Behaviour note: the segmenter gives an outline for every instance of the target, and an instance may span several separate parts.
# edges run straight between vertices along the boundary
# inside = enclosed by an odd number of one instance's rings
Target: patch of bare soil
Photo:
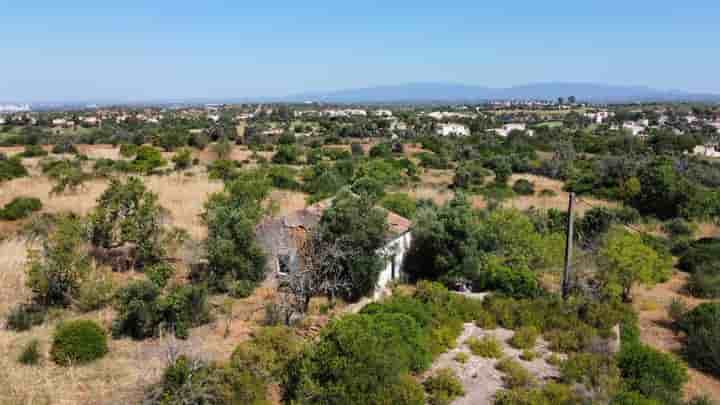
[[[525,361],[519,358],[522,351],[511,347],[507,342],[513,335],[514,331],[500,328],[493,330],[484,330],[478,327],[473,323],[466,323],[464,330],[458,341],[457,347],[441,355],[435,362],[427,375],[441,368],[449,368],[455,371],[462,383],[466,393],[463,397],[455,400],[451,405],[470,405],[491,404],[496,392],[504,388],[503,373],[495,369],[498,359],[485,358],[473,355],[470,350],[464,342],[471,337],[482,338],[486,336],[494,336],[501,344],[505,356],[515,359],[533,375],[539,382],[559,377],[559,372],[556,366],[548,364],[545,360],[551,353],[547,348],[547,343],[540,339],[534,349],[538,356],[532,361]],[[458,353],[465,353],[470,357],[464,364],[454,360]]]
[[[635,293],[634,305],[639,314],[639,323],[642,341],[647,344],[661,351],[678,354],[683,347],[682,338],[672,330],[666,308],[673,299],[681,299],[687,303],[690,308],[694,307],[707,300],[698,299],[690,296],[683,291],[688,277],[687,273],[676,272],[668,282],[657,285],[650,289],[638,288]],[[684,388],[686,400],[704,394],[716,399],[720,398],[720,379],[691,368],[689,368],[689,381]]]

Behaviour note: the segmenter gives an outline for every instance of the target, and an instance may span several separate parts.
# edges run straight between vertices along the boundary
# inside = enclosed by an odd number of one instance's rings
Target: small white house
[[[271,275],[281,278],[291,272],[296,271],[303,265],[299,251],[304,244],[309,231],[320,222],[323,212],[331,205],[331,200],[325,200],[308,207],[288,214],[282,217],[270,218],[257,225],[255,234],[260,244],[268,257],[268,271]],[[372,298],[378,298],[385,294],[390,282],[397,280],[403,280],[405,276],[402,271],[404,259],[409,249],[412,240],[411,229],[411,221],[392,212],[382,209],[387,213],[388,231],[385,236],[385,245],[376,253],[386,259],[385,269],[380,273]]]
[[[704,145],[699,145],[694,148],[693,153],[698,156],[708,157],[715,158],[720,158],[720,145],[716,144],[708,144]]]
[[[524,123],[510,123],[502,125],[502,128],[497,129],[493,130],[500,136],[506,137],[513,131],[523,131],[523,132],[527,130],[527,125]]]
[[[445,136],[470,136],[470,131],[468,127],[462,124],[454,123],[440,123],[436,125],[435,131],[438,135]]]
[[[638,123],[630,121],[623,123],[623,129],[628,131],[634,136],[638,136],[642,135],[645,131],[646,130],[646,126],[644,126]]]

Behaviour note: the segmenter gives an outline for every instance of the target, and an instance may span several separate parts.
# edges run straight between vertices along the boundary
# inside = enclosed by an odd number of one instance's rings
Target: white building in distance
[[[435,131],[438,135],[445,136],[470,136],[470,131],[468,127],[462,124],[454,123],[440,123],[436,125]]]

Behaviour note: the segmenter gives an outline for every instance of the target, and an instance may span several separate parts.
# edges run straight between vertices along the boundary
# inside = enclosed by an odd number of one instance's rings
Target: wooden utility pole
[[[570,281],[571,267],[573,243],[573,225],[574,217],[573,212],[575,196],[574,192],[570,192],[569,195],[566,239],[565,260],[562,284],[562,293],[563,299],[567,299],[570,292]]]

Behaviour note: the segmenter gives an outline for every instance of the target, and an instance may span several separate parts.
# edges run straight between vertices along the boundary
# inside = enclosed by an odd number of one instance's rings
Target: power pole
[[[575,195],[572,191],[569,194],[567,227],[566,238],[565,261],[562,284],[562,293],[563,299],[567,299],[570,292],[570,281],[571,267],[573,243],[573,225],[574,217],[573,212]]]

